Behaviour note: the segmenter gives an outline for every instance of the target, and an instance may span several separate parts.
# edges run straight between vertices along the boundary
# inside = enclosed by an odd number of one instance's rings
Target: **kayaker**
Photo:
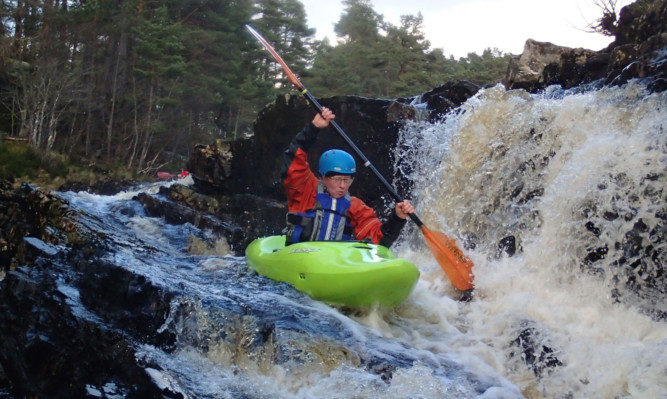
[[[349,194],[349,190],[356,173],[356,165],[353,157],[347,152],[340,150],[328,150],[321,155],[317,175],[311,171],[307,158],[308,151],[315,143],[320,130],[326,128],[336,115],[329,109],[323,106],[322,111],[294,137],[283,156],[283,169],[281,173],[288,200],[287,228],[285,230],[287,244],[303,241],[326,240],[361,240],[370,239],[373,243],[390,246],[398,236],[407,216],[415,211],[408,199],[398,203],[391,214],[384,223],[379,220],[374,211],[360,199]]]

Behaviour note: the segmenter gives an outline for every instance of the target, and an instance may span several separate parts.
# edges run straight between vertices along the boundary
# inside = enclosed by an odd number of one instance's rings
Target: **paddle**
[[[457,246],[454,240],[443,233],[428,229],[414,213],[409,215],[421,230],[432,253],[455,287],[461,290],[465,291],[473,288],[472,262]],[[289,68],[280,56],[266,40],[249,25],[245,25],[251,34],[268,50],[279,64],[294,86],[321,112],[322,107],[315,97],[310,93]],[[331,124],[339,134],[362,160],[365,166],[369,168],[390,193],[398,203],[404,199],[398,194],[392,185],[388,182],[335,121],[330,121]]]

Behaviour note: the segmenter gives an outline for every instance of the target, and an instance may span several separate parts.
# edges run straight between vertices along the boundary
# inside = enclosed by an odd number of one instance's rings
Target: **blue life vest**
[[[325,193],[322,184],[319,184],[315,204],[313,208],[303,213],[299,213],[291,212],[287,214],[287,228],[285,229],[286,241],[287,244],[306,241],[343,240],[353,240],[353,227],[349,222],[347,216],[351,201],[349,193],[342,198],[334,199],[329,194]]]

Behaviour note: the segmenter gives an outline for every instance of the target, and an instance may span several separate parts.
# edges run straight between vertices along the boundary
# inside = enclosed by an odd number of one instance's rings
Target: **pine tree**
[[[307,27],[305,12],[302,4],[297,0],[257,0],[258,11],[252,24],[275,49],[289,66],[292,71],[298,75],[303,75],[307,68],[312,62],[312,38],[316,30]],[[289,83],[280,66],[276,64],[271,55],[265,52],[259,56],[259,61],[266,74],[263,78],[272,82],[275,87],[289,87]]]

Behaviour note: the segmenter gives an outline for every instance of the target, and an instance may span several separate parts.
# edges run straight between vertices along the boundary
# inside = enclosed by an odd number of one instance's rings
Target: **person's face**
[[[344,197],[347,193],[351,184],[353,183],[354,178],[350,176],[340,175],[335,175],[330,177],[323,177],[323,182],[329,195],[334,198],[337,199]]]

